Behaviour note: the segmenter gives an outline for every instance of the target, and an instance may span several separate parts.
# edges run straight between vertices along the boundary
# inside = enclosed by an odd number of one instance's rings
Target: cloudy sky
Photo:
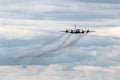
[[[56,0],[42,0],[44,1],[36,0],[1,0],[0,3],[0,80],[6,80],[11,79],[15,80],[19,78],[18,80],[27,80],[25,79],[34,80],[39,80],[37,79],[44,80],[81,80],[79,79],[86,80],[119,80],[120,78],[119,73],[120,75],[120,34],[119,36],[120,28],[120,0],[60,0],[62,1]],[[82,38],[80,37],[81,35],[72,35],[60,33],[61,30],[67,29],[73,29],[75,24],[80,28],[87,30],[88,28],[95,31],[95,33],[88,34],[86,35],[82,35]],[[69,38],[69,40],[66,39]],[[77,41],[77,43],[74,42]]]

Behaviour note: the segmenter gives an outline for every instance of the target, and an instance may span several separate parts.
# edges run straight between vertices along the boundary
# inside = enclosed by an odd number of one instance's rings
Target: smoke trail
[[[62,34],[56,38],[51,40],[48,41],[50,42],[47,42],[41,45],[42,49],[44,45],[44,47],[45,47],[53,43],[54,43],[63,37],[66,33]]]
[[[69,47],[77,42],[82,36],[82,35],[79,36],[71,42],[69,44],[65,45],[65,44],[69,39],[71,35],[70,33],[68,36],[57,48],[48,50],[48,51],[42,53],[42,54],[35,56],[31,56],[34,58],[38,58],[36,59],[40,58],[42,60],[48,57],[49,56],[57,55],[56,54],[56,52],[59,51],[64,48]]]
[[[39,51],[44,48],[48,46],[53,43],[54,43],[60,39],[65,35],[65,34],[66,33],[62,34],[55,39],[54,40],[50,40],[49,42],[43,44],[39,47],[36,48],[28,54],[18,57],[17,56],[17,60],[23,59],[24,58],[29,57],[33,55],[33,56],[36,55],[32,53],[37,52],[38,49]]]
[[[77,36],[77,38],[75,38],[71,41],[69,41],[71,42],[65,45],[60,49],[58,50],[61,51],[62,51],[66,49],[67,48],[71,47],[76,44],[79,40],[86,36],[88,34],[82,34],[84,35],[80,34],[82,35]],[[54,52],[54,56],[56,56],[61,52],[57,52],[57,50],[55,54]]]
[[[57,49],[54,49],[50,51],[53,52],[53,54],[46,54],[46,56],[44,56],[44,57],[42,56],[44,58],[48,57],[48,56],[57,56],[59,54],[59,52],[56,52],[62,50],[65,48],[71,47],[73,45],[78,42],[80,39],[83,38],[86,34],[77,36],[77,38],[75,38],[72,42],[69,43],[69,44],[65,45],[65,42],[63,42],[63,45],[59,45],[59,47]],[[69,36],[67,40],[69,40],[70,37]],[[66,41],[66,40],[65,40]],[[64,45],[64,46],[63,46]],[[50,53],[50,52],[49,53]]]
[[[31,58],[36,59],[40,59],[41,61],[45,60],[48,56],[53,56],[55,52],[59,51],[60,49],[64,44],[64,42],[65,44],[70,37],[71,35],[70,33],[66,38],[66,39],[62,41],[62,42],[57,48],[53,49],[51,49],[38,55],[31,56]],[[32,64],[36,62],[37,61],[33,62],[35,61],[32,61],[28,64]],[[39,60],[39,62],[40,62],[40,61]]]
[[[67,40],[68,41],[72,34],[69,34],[62,42],[62,43],[58,45],[59,46],[54,49],[50,49],[44,52],[37,54],[33,54],[32,52],[33,55],[30,54],[19,57],[19,59],[28,58],[34,59],[32,60],[32,62],[31,60],[29,64],[32,64],[37,62],[35,61],[33,60],[35,59],[37,59],[38,62],[38,60],[39,58],[41,62],[42,61],[48,57],[50,56],[54,56],[58,55],[58,51],[63,50],[61,49],[67,48],[72,46],[76,43],[87,34],[83,35],[79,35],[77,38],[73,38],[75,39],[70,42],[71,43],[66,44]],[[57,41],[62,38],[65,34],[63,34],[59,36],[55,41]],[[47,47],[51,44],[55,42],[52,42],[47,44],[46,42],[46,45]],[[42,49],[46,47],[40,48],[40,47],[37,49]],[[34,52],[36,52],[35,50]],[[77,34],[76,33],[76,35],[77,35]]]
[[[41,61],[46,60],[46,58],[49,59],[46,57],[52,56],[56,56],[60,53],[57,51],[59,51],[72,46],[75,44],[81,39],[88,34],[85,34],[77,36],[77,38],[74,38],[73,41],[72,41],[68,44],[65,45],[65,44],[67,41],[67,39],[68,41],[71,35],[67,36],[69,37],[67,38],[63,41],[61,45],[57,46],[59,47],[48,52],[48,54],[46,53],[45,55],[45,52],[43,57],[43,55],[39,56],[36,57],[41,58]],[[52,53],[52,54],[51,55],[51,53]]]
[[[87,35],[88,34],[82,34],[84,35],[77,36],[79,37],[75,39],[68,44],[63,47],[64,48],[70,47],[71,46],[75,44],[81,39]]]
[[[57,49],[63,48],[62,47],[67,41],[68,39],[69,41],[69,37],[70,38],[72,34],[69,34],[67,38],[59,45]]]
[[[61,39],[63,36],[64,38],[65,33],[63,34],[62,34],[56,38],[51,40],[48,40],[50,41],[43,44],[39,47],[35,48],[34,51],[31,52],[37,52],[38,50],[41,51],[45,49],[47,48],[45,47],[47,47]],[[30,55],[29,53],[28,55]]]
[[[47,55],[47,53],[54,52],[58,51],[66,42],[70,37],[71,35],[70,33],[67,38],[56,48],[55,49],[51,49],[41,54],[36,56],[37,57],[44,56],[42,55]]]
[[[28,58],[33,57],[35,57],[37,55],[32,53],[37,52],[35,48],[35,50],[31,52],[31,55],[30,53],[19,57],[18,56],[17,61],[18,61],[22,59],[26,58],[30,57]],[[51,49],[45,52],[44,52],[38,56],[46,55],[48,55],[44,53],[53,52],[59,49],[56,49],[58,48],[54,49]],[[62,47],[62,44],[67,41],[67,38],[68,40],[70,36],[69,36],[63,41],[64,42],[60,44]],[[60,35],[57,39],[63,38],[62,37],[66,34],[61,34],[63,35]],[[39,48],[39,52],[41,48],[39,46],[38,50]],[[48,46],[48,45],[47,44],[47,46]]]
[[[34,53],[37,49],[38,50],[42,49],[50,45],[51,44],[55,43],[56,42],[63,37],[64,37],[65,33],[63,34],[62,34],[56,38],[48,41],[49,42],[44,43],[40,46],[36,48],[35,47]]]

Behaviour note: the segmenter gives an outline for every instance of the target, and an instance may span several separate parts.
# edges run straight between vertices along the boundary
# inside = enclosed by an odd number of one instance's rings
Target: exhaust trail
[[[54,43],[60,39],[65,35],[65,34],[66,33],[62,34],[55,39],[53,40],[51,40],[47,43],[43,44],[39,47],[35,48],[33,51],[28,54],[18,57],[17,60],[24,58],[29,57],[35,54],[32,54],[36,52],[39,50],[39,51],[44,48],[53,43]]]
[[[56,42],[62,38],[62,36],[63,38],[65,34],[66,33],[62,34],[56,38],[55,39],[49,40],[49,42],[44,43],[40,46],[36,48],[35,49],[34,51],[42,49]]]
[[[64,42],[65,44],[70,37],[72,35],[70,34],[66,37],[65,41],[64,39],[63,41],[57,48],[53,49],[51,49],[38,55],[31,56],[31,58],[36,59],[40,59],[40,61],[42,61],[48,59],[48,57],[53,56],[55,52],[56,54],[57,50],[58,52],[59,50],[64,44]],[[28,64],[33,64],[35,62],[33,61]]]
[[[50,41],[43,44],[41,46],[43,49],[43,45],[45,47],[53,43],[54,43],[60,39],[65,35],[65,34],[66,33],[62,34],[56,38],[51,40]]]
[[[36,50],[40,50],[39,51],[43,49],[43,50],[42,54],[41,52],[36,54],[32,54],[37,52],[35,51],[30,54],[25,55],[18,58],[20,60],[25,58],[29,58],[32,59],[34,60],[31,60],[30,59],[30,63],[27,65],[36,63],[36,61],[34,61],[35,58],[35,60],[39,61],[37,60],[41,60],[38,62],[41,62],[49,58],[50,57],[51,59],[51,56],[55,56],[58,55],[60,50],[64,50],[64,48],[67,48],[73,46],[75,44],[81,39],[88,34],[80,35],[79,36],[75,38],[67,44],[65,43],[69,40],[70,40],[72,34],[70,34],[66,37],[65,38],[63,41],[62,40],[60,44],[57,44],[59,45],[55,48],[52,48],[46,51],[45,50],[44,48],[47,47],[49,48],[50,43],[52,46],[52,43],[56,43],[54,42],[49,43],[47,44],[46,42],[46,46],[45,46],[41,48],[40,47]],[[65,34],[60,35],[57,39],[56,37],[55,41],[57,42],[59,39],[63,38]]]
[[[78,36],[79,37],[75,39],[68,44],[63,47],[64,48],[66,48],[72,46],[77,43],[80,39],[84,38],[87,34],[82,35]]]
[[[54,56],[58,55],[57,51],[59,51],[63,49],[71,46],[72,45],[73,45],[79,41],[79,39],[86,35],[87,34],[83,35],[80,35],[75,39],[73,41],[66,45],[65,44],[69,39],[71,35],[70,33],[68,36],[57,48],[49,50],[39,55],[32,57],[35,58],[40,58],[41,60],[45,59],[50,56]]]
[[[72,34],[69,34],[67,38],[58,46],[58,49],[62,48],[63,45],[68,41]]]
[[[41,50],[45,51],[43,50],[45,49],[49,46],[54,44],[53,43],[57,42],[58,41],[63,37],[65,36],[65,32],[64,34],[62,34],[56,38],[51,40],[48,40],[50,41],[43,44],[39,47],[35,48],[35,50],[31,52],[43,51]],[[30,55],[29,53],[28,55]]]
[[[47,55],[52,52],[55,52],[59,50],[66,42],[70,37],[71,35],[70,33],[67,38],[56,48],[55,49],[51,49],[39,55],[38,55],[34,57],[38,57],[42,56]],[[48,53],[48,54],[47,54],[47,53]]]
[[[88,34],[82,34],[84,35],[80,35],[76,38],[71,41],[69,41],[71,42],[63,46],[59,51],[61,50],[62,51],[63,51],[67,48],[71,47],[76,44],[79,40],[86,36]],[[61,52],[55,52],[57,53],[53,56],[56,56]]]

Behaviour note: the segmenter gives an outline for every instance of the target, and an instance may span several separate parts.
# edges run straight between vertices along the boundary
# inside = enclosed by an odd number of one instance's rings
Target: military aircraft
[[[86,30],[81,29],[77,29],[75,24],[75,29],[74,30],[72,29],[67,29],[64,31],[60,31],[62,32],[74,34],[83,34],[92,32],[96,32],[94,31],[90,31],[89,29],[85,31]]]

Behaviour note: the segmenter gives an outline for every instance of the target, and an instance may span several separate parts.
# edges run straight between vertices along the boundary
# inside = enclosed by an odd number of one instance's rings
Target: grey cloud
[[[73,1],[85,2],[98,3],[112,3],[115,4],[113,3],[119,4],[120,2],[119,0],[75,0]]]
[[[111,14],[107,13],[109,14],[105,13],[101,13],[94,11],[96,12],[92,11],[79,11],[81,12],[77,11],[75,12],[71,11],[67,11],[61,12],[63,11],[53,12],[55,11],[46,13],[45,12],[46,16],[45,14],[46,18],[45,16],[44,19],[55,20],[61,20],[74,21],[89,20],[93,20],[108,19],[119,19],[118,15],[119,16],[119,14],[117,15],[115,14]]]
[[[119,76],[120,72],[120,52],[120,41],[119,43],[120,38],[114,35],[111,37],[107,37],[100,36],[95,33],[94,35],[90,34],[86,36],[74,45],[72,45],[69,47],[63,48],[59,51],[53,52],[54,51],[49,52],[47,56],[43,56],[43,59],[39,58],[35,57],[35,56],[44,52],[46,53],[46,51],[52,49],[57,46],[60,42],[60,40],[56,42],[53,40],[57,38],[56,34],[58,33],[53,33],[55,34],[54,36],[51,32],[46,36],[42,35],[38,36],[35,36],[34,39],[32,38],[25,40],[21,40],[21,38],[17,39],[16,38],[11,40],[7,39],[0,39],[0,71],[1,73],[0,78],[1,80],[16,79],[25,80],[27,79],[32,80],[38,79],[51,80],[55,79],[62,80],[94,80],[99,79],[104,80],[119,80],[120,78]],[[59,0],[52,1],[46,0],[41,2],[40,0],[31,0],[33,1],[27,0],[19,0],[21,1],[15,0],[2,0],[0,3],[2,7],[0,7],[0,17],[3,18],[7,18],[5,19],[11,18],[24,20],[26,19],[33,20],[34,22],[24,23],[27,21],[19,23],[14,23],[14,21],[9,22],[9,20],[7,24],[7,21],[3,20],[5,22],[0,21],[2,23],[0,27],[5,27],[6,30],[5,24],[9,27],[10,26],[15,26],[19,27],[24,26],[30,27],[32,26],[36,31],[34,23],[35,18],[36,19],[54,21],[49,24],[45,23],[49,26],[54,27],[50,25],[53,24],[61,24],[63,23],[64,26],[68,24],[73,24],[72,21],[76,22],[82,26],[83,23],[84,27],[90,27],[100,29],[100,27],[115,27],[120,25],[119,22],[119,4],[113,4],[120,1],[114,0],[114,2],[110,0],[98,1],[92,0],[86,1],[88,0],[82,0],[78,4],[78,0],[71,2],[66,0],[58,1]],[[55,9],[51,10],[40,11],[39,6],[34,8],[33,3],[35,5],[39,5],[42,3],[46,4],[49,6],[48,7],[53,4]],[[40,65],[37,67],[32,66],[28,67],[24,68],[16,68],[15,66],[17,65],[26,65],[28,64],[35,65]],[[23,56],[25,55],[29,55],[23,59],[18,59],[18,57]],[[15,6],[11,8],[7,7],[7,5],[15,5]],[[32,4],[33,8],[29,9],[25,7],[29,6],[30,7]],[[14,67],[10,68],[7,68],[6,65],[9,66],[14,66]],[[47,44],[51,44],[49,46],[45,47]],[[105,3],[113,3],[111,4],[104,4]],[[41,27],[40,24],[36,25]],[[37,8],[39,9],[37,10],[33,10]],[[54,22],[58,20],[58,23]],[[63,21],[63,22],[59,23],[59,21]],[[53,30],[58,30],[58,28]],[[105,28],[106,30],[109,28]],[[3,38],[5,34],[5,33],[3,32],[4,33]],[[53,41],[52,43],[49,42]],[[2,25],[4,23],[5,25]],[[41,3],[38,2],[40,1]],[[43,47],[42,49],[40,48]],[[1,67],[4,66],[6,67]],[[112,66],[114,67],[109,67]]]
[[[117,39],[113,39],[105,37],[101,37],[97,35],[98,36],[93,36],[87,35],[86,37],[82,39],[72,47],[66,48],[64,50],[64,48],[57,52],[55,54],[57,54],[56,56],[52,55],[51,57],[50,55],[47,57],[43,56],[44,58],[44,60],[43,60],[40,58],[34,58],[27,57],[29,58],[22,59],[16,62],[15,63],[17,57],[28,54],[30,54],[30,56],[42,53],[43,49],[47,51],[49,49],[53,49],[50,47],[46,47],[42,49],[41,48],[42,43],[38,43],[42,41],[37,40],[37,42],[32,40],[30,41],[34,41],[33,42],[29,43],[29,42],[22,44],[24,41],[20,43],[21,45],[21,48],[19,44],[17,47],[19,48],[14,47],[14,41],[13,43],[13,48],[5,48],[1,49],[0,65],[18,65],[30,64],[41,65],[58,64],[56,63],[63,64],[69,64],[76,65],[76,63],[80,65],[88,65],[105,66],[113,66],[119,65],[119,57],[116,57],[119,52],[118,50],[119,48],[120,43],[115,41],[120,39],[115,38]],[[52,43],[52,45],[57,46],[57,43]],[[116,54],[112,53],[113,50],[116,51]],[[109,57],[110,54],[114,55],[113,57]],[[46,41],[49,36],[47,37],[46,35],[46,39],[44,38]],[[54,54],[54,53],[50,52],[48,53],[50,54]],[[117,48],[113,46],[118,46],[118,48]],[[7,62],[9,59],[9,63]],[[10,45],[8,46],[12,46],[12,45]],[[4,56],[2,55],[3,53],[4,55]],[[35,42],[36,43],[32,43],[34,42]],[[19,41],[17,42],[19,43]],[[47,54],[46,52],[45,54]]]
[[[119,26],[119,7],[118,5],[116,6],[112,4],[107,5],[107,6],[104,4],[99,4],[99,5],[94,3],[90,4],[82,3],[80,5],[75,2],[72,6],[65,3],[62,5],[57,2],[52,3],[48,2],[48,7],[53,4],[55,9],[49,11],[49,9],[45,11],[34,10],[36,7],[29,9],[28,8],[23,10],[23,9],[18,7],[18,3],[16,2],[17,5],[14,5],[19,8],[17,9],[16,10],[13,6],[12,8],[7,7],[6,10],[1,9],[2,12],[6,14],[2,14],[1,17],[6,18],[11,18],[24,20],[25,19],[29,19],[33,20],[36,19],[45,20],[62,21],[66,20],[67,21],[79,21],[86,20],[86,22],[82,23],[81,21],[82,24],[86,24],[86,26],[95,26],[95,28],[103,26],[104,27],[115,26]],[[115,60],[115,58],[116,57],[108,57],[109,53],[111,53],[112,48],[113,50],[114,45],[118,46],[120,45],[119,40],[119,38],[111,37],[113,38],[104,37],[100,36],[96,35],[98,36],[89,36],[82,40],[72,48],[76,50],[66,52],[64,49],[60,52],[61,54],[57,56],[50,56],[52,57],[48,58],[48,61],[44,61],[43,65],[44,64],[61,63],[73,63],[80,62],[80,65],[97,65],[101,66],[118,65],[119,58]],[[18,53],[16,50],[14,53],[14,49],[3,49],[3,53],[0,54],[7,53],[7,54],[1,57],[1,65],[5,63],[6,65],[8,60],[13,60],[8,64],[17,64],[12,61],[16,58],[14,57],[26,54],[28,54],[26,52],[33,48],[34,49],[35,47],[31,45],[35,45],[40,43],[38,42],[42,43],[41,39],[39,38],[35,38],[37,39],[32,39],[28,41],[26,40],[11,40],[13,41],[5,40],[7,41],[1,40],[1,42],[5,43],[0,45],[2,47],[15,47],[30,46],[29,49],[24,50],[22,51],[24,52],[20,53],[22,50],[20,49],[18,49]],[[31,61],[34,61],[39,63],[36,64],[43,64],[41,63],[37,62],[41,59],[31,59]],[[38,54],[42,51],[38,49],[36,52],[33,51],[34,54]],[[29,63],[29,61],[25,60],[20,63],[20,64],[28,63],[27,62]],[[24,7],[26,6],[24,2],[22,5],[22,1],[19,5]],[[50,35],[45,38],[42,39],[48,40],[46,39],[51,38]],[[105,19],[111,19],[111,23],[109,20],[108,21],[104,21]],[[92,24],[90,21],[89,24],[87,20],[92,20]],[[77,48],[81,48],[83,49],[77,50],[75,49]],[[16,56],[12,56],[10,56],[14,54],[17,53]],[[113,20],[116,20],[117,18],[117,23]],[[40,47],[41,43],[40,45],[36,45]],[[9,52],[9,56],[6,55],[8,54]],[[97,22],[96,24],[96,20],[98,20]],[[117,62],[112,61],[114,60]],[[47,2],[43,3],[46,4],[46,3]],[[38,4],[36,3],[35,3],[36,5]],[[31,6],[31,5],[32,4],[28,5]],[[41,37],[39,36],[38,36],[36,37]],[[54,36],[53,36],[51,37],[56,37]],[[46,48],[49,49],[49,47]],[[69,48],[67,49],[72,49],[70,48]],[[116,50],[115,47],[114,50]],[[28,26],[30,25],[29,23]],[[96,53],[93,52],[98,52]],[[74,55],[74,60],[73,58]],[[87,63],[90,62],[89,64]]]
[[[91,3],[93,4],[85,3],[80,3],[65,1],[64,2],[62,1],[64,3],[59,3],[55,0],[55,2],[53,3],[45,1],[30,1],[32,2],[28,2],[31,4],[26,3],[29,1],[21,2],[22,3],[15,2],[18,4],[13,4],[13,7],[12,5],[8,3],[10,6],[10,7],[8,6],[9,7],[2,5],[1,5],[4,9],[5,10],[1,9],[1,12],[5,13],[0,15],[2,16],[1,17],[5,18],[9,18],[26,19],[32,19],[49,20],[56,20],[60,21],[64,20],[69,21],[73,21],[88,20],[92,20],[109,19],[119,19],[119,12],[120,14],[119,10],[119,6],[117,4],[116,6],[113,4],[106,4],[108,5],[103,4],[99,4]],[[42,8],[41,6],[34,6],[33,5],[40,5],[38,4],[42,4]],[[70,4],[72,4],[74,5],[70,5]],[[69,3],[69,5],[68,4],[66,3]],[[18,6],[23,6],[21,7]],[[33,2],[33,4],[31,3]],[[30,6],[28,7],[26,6]],[[33,6],[32,8],[31,5],[32,6]],[[31,7],[30,9],[29,7],[30,7]]]

